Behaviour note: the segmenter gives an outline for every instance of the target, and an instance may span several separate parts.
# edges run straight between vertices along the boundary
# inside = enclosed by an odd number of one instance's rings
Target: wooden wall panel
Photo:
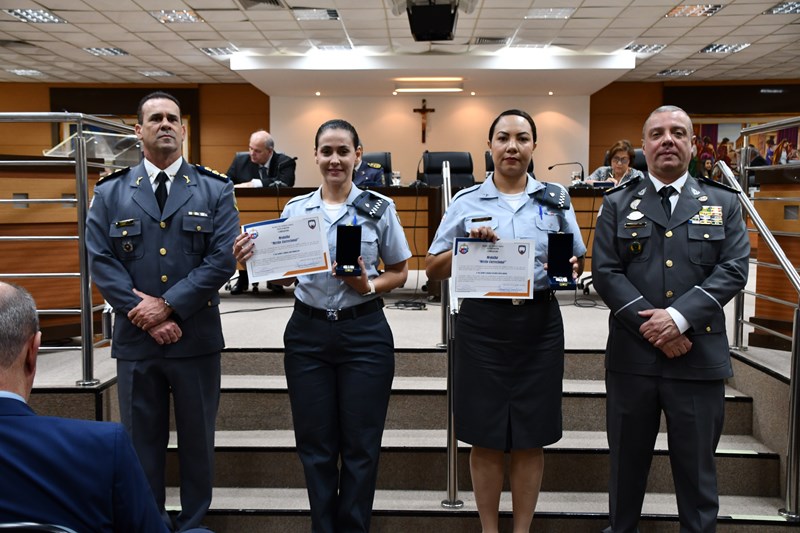
[[[235,153],[247,149],[250,135],[253,131],[270,128],[269,96],[249,84],[214,84],[216,85],[200,85],[201,145],[200,163],[223,172],[228,169]],[[276,139],[276,147],[280,152],[280,142]]]
[[[663,84],[659,83],[645,83],[615,82],[593,94],[590,99],[590,131],[589,168],[586,169],[587,175],[602,164],[606,150],[619,139],[628,139],[635,147],[641,147],[641,134],[643,123],[651,111],[663,104],[662,97]]]

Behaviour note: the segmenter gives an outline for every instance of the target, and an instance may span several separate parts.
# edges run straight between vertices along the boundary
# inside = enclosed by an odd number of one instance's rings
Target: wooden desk
[[[425,266],[424,258],[431,243],[441,217],[441,188],[426,188],[376,187],[375,191],[390,197],[394,200],[407,239],[412,252],[412,257],[409,261],[408,268],[424,270]],[[240,211],[240,223],[245,224],[278,218],[287,202],[293,197],[313,192],[317,188],[276,188],[236,188],[237,203]]]
[[[16,273],[76,273],[80,271],[77,240],[71,241],[0,241],[0,272],[5,274]],[[78,236],[76,204],[67,202],[46,204],[0,204],[0,233],[5,236]],[[15,193],[24,193],[31,199],[58,199],[64,197],[76,197],[76,183],[74,166],[42,167],[13,165],[0,167],[0,199],[12,199]],[[24,287],[34,296],[38,309],[78,309],[80,305],[80,282],[78,277],[70,278],[5,278]],[[45,341],[80,335],[80,315],[42,315],[39,320]],[[89,168],[89,190],[92,190],[99,176],[99,169]],[[99,292],[93,288],[93,304],[102,304],[103,300]],[[95,332],[100,332],[100,312],[95,313]],[[11,156],[0,156],[5,161],[20,158]],[[37,158],[24,158],[31,161]]]
[[[597,212],[602,204],[604,189],[588,188],[570,188],[569,192],[578,223],[581,230],[581,234],[583,241],[587,248],[584,270],[591,271],[591,252],[597,219]]]
[[[769,229],[773,232],[791,233],[795,235],[776,235],[775,238],[792,264],[796,266],[800,264],[800,203],[797,199],[781,200],[767,200],[759,201],[758,198],[800,198],[800,165],[775,165],[755,169],[756,180],[760,185],[760,190],[755,195],[755,207]],[[781,270],[759,265],[756,269],[756,292],[798,304],[798,295]],[[755,298],[755,315],[749,320],[791,336],[792,332],[793,308],[762,299]],[[790,343],[765,333],[755,331],[749,335],[748,341],[751,345],[786,350],[791,350]],[[777,264],[777,261],[759,234],[757,249],[757,258],[760,263]]]

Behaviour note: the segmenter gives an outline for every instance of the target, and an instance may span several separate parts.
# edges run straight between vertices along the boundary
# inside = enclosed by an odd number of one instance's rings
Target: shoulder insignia
[[[368,162],[367,165],[372,168],[379,169],[383,168],[382,167],[381,164],[374,162]]]
[[[569,209],[570,205],[570,198],[565,188],[557,184],[546,182],[544,188],[535,193],[540,203],[560,209]]]
[[[377,219],[381,217],[388,207],[391,201],[388,197],[375,193],[372,191],[365,191],[358,196],[353,202],[353,206],[358,210],[370,217]]]
[[[194,166],[196,170],[202,174],[214,177],[220,179],[227,182],[229,178],[224,174],[217,171],[209,168],[202,165],[196,164]]]
[[[126,173],[130,170],[130,167],[124,167],[126,168],[119,169],[114,171],[99,178],[98,184],[105,181],[118,177]]]
[[[643,179],[643,175],[635,175],[627,180],[612,188],[607,190],[603,195],[609,195],[614,193],[625,189],[634,184],[639,183]]]
[[[715,181],[704,176],[696,179],[700,182],[705,185],[710,185],[715,187],[720,188],[733,193],[738,193],[738,191],[732,187],[720,182]]]

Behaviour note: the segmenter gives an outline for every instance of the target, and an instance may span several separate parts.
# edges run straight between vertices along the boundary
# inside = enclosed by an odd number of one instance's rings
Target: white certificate
[[[257,222],[242,226],[242,231],[251,235],[251,239],[254,244],[253,255],[246,263],[248,275],[251,282],[264,281],[330,271],[330,255],[327,242],[322,233],[318,216],[303,216]]]
[[[469,238],[457,238],[454,242],[452,268],[452,281],[456,297],[461,298],[533,298],[533,278],[535,249],[533,240],[499,240],[495,243]]]

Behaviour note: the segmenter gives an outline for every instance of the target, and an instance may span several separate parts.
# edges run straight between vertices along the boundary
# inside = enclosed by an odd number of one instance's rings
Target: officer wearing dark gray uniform
[[[157,92],[147,96],[140,102],[136,132],[143,145],[145,159],[138,165],[112,174],[98,182],[88,217],[86,238],[92,277],[103,296],[115,309],[112,356],[117,359],[118,391],[122,422],[129,433],[163,517],[170,530],[182,531],[199,526],[210,504],[212,493],[215,420],[219,401],[220,373],[220,350],[224,347],[219,311],[219,289],[235,271],[235,260],[229,252],[240,226],[233,194],[233,184],[223,175],[185,162],[181,156],[181,146],[185,131],[178,102],[169,94]],[[170,393],[174,402],[181,481],[181,508],[174,525],[165,510],[165,462],[169,433]]]
[[[611,310],[606,356],[607,428],[610,451],[610,533],[637,533],[647,479],[662,411],[666,414],[669,451],[682,533],[714,532],[719,508],[714,454],[722,429],[724,410],[724,380],[733,375],[723,307],[747,282],[750,247],[736,192],[718,183],[688,175],[693,135],[691,120],[680,108],[665,106],[655,110],[645,122],[643,136],[649,176],[635,178],[607,192],[597,222],[591,266],[595,288]]]

